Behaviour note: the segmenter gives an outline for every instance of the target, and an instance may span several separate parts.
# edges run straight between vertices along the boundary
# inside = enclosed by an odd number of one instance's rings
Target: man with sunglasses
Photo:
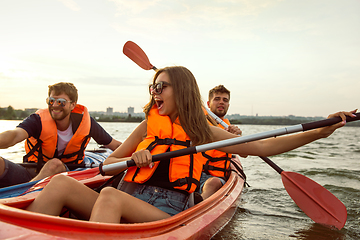
[[[30,181],[38,180],[68,170],[67,166],[63,163],[73,163],[78,164],[83,163],[85,148],[92,137],[98,144],[102,145],[114,151],[121,143],[110,136],[88,113],[87,108],[77,103],[78,95],[76,87],[71,83],[60,82],[49,86],[48,97],[46,101],[48,105],[48,109],[41,109],[28,117],[13,130],[6,131],[0,134],[0,148],[8,148],[24,140],[26,153],[24,157],[24,162],[37,162],[38,172],[32,172],[19,165],[0,157],[0,188]]]

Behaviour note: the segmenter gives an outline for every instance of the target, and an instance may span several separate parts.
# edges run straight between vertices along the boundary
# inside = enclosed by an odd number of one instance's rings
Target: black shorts
[[[5,187],[6,187],[22,183],[29,182],[33,177],[25,168],[17,164],[3,158],[5,163],[5,169],[4,173],[0,176],[0,188]]]

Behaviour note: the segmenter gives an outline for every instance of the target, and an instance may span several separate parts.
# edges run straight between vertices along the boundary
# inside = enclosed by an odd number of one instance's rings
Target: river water
[[[243,158],[242,162],[250,187],[244,188],[239,207],[235,215],[226,227],[213,238],[214,240],[226,239],[312,239],[341,240],[360,239],[360,127],[343,127],[328,138],[319,140],[287,153],[271,157],[273,161],[285,171],[297,172],[310,178],[327,189],[343,202],[347,209],[348,215],[347,222],[342,230],[332,230],[315,223],[302,212],[292,200],[285,190],[281,180],[281,176],[258,157]],[[121,141],[125,140],[138,124],[134,123],[100,123],[112,136]],[[0,156],[10,159],[16,162],[20,162],[24,153],[24,145],[20,143],[8,149],[0,149]],[[243,136],[281,128],[285,126],[250,125],[238,125],[243,132]],[[20,121],[6,121],[0,120],[0,132],[16,127]],[[87,149],[95,149],[99,146],[92,140]]]

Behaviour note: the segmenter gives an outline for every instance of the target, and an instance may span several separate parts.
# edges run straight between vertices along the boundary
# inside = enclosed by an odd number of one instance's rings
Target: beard
[[[70,114],[70,110],[65,108],[59,107],[61,108],[48,107],[51,117],[56,121],[60,121],[64,119]]]
[[[224,106],[224,108],[217,109],[219,108],[215,105],[214,105],[210,107],[210,110],[219,117],[222,118],[226,115],[228,108],[229,107]]]
[[[222,118],[226,115],[226,111],[225,110],[219,111],[217,109],[213,112],[219,117]]]

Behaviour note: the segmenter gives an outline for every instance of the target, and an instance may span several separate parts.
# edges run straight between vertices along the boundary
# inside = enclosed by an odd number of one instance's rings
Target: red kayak
[[[5,199],[0,199],[0,239],[34,239],[38,240],[47,239],[175,239],[209,239],[225,226],[230,221],[236,210],[240,200],[240,196],[244,185],[244,180],[237,172],[232,172],[230,177],[224,186],[209,198],[186,210],[167,219],[145,223],[127,224],[114,224],[91,222],[63,217],[57,217],[21,210],[31,203],[38,193],[37,191],[23,196]],[[85,184],[93,188],[103,183],[106,179],[100,175],[95,177],[81,181]]]

